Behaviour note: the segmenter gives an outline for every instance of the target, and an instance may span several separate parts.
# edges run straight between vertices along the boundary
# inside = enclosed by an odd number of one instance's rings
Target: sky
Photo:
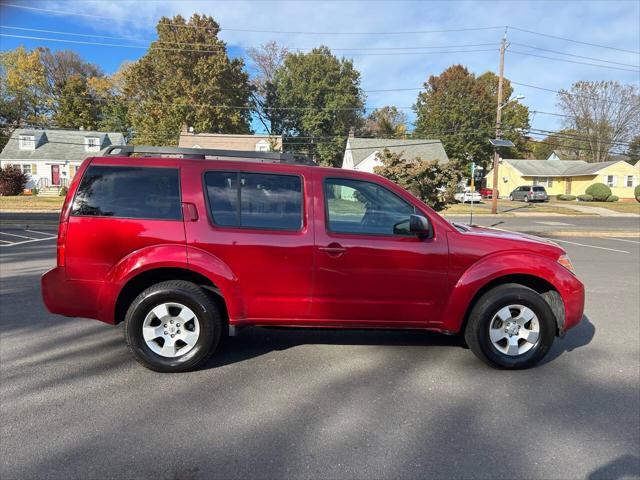
[[[499,43],[506,30],[508,45],[505,61],[505,77],[522,85],[514,84],[515,94],[525,97],[520,101],[539,113],[532,114],[532,127],[544,130],[562,129],[562,117],[547,114],[558,113],[556,94],[543,89],[557,90],[570,87],[577,80],[614,80],[640,85],[640,0],[622,1],[395,1],[208,1],[178,0],[44,1],[0,0],[0,51],[23,45],[29,49],[39,46],[76,51],[87,61],[97,64],[107,73],[114,73],[123,62],[135,60],[144,54],[150,41],[156,38],[155,25],[160,17],[203,13],[213,16],[221,27],[220,38],[226,42],[230,56],[245,58],[249,72],[254,71],[245,50],[273,40],[294,50],[327,45],[337,54],[352,59],[361,76],[361,86],[366,91],[368,109],[392,104],[403,109],[412,121],[415,117],[411,108],[422,85],[430,75],[437,75],[452,64],[462,64],[478,75],[489,70],[497,73],[499,61]],[[6,36],[40,37],[33,39]],[[262,130],[255,121],[254,130]]]

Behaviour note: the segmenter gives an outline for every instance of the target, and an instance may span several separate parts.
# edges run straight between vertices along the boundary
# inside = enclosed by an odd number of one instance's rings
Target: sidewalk
[[[597,207],[585,205],[579,205],[568,203],[562,205],[562,207],[577,211],[586,214],[602,216],[615,217],[640,217],[640,215],[633,213],[628,213],[618,212],[605,208],[601,207]]]

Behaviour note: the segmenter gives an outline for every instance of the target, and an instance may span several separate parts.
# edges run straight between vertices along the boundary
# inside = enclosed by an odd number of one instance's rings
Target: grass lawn
[[[64,196],[52,197],[43,197],[27,195],[21,195],[19,196],[0,196],[0,211],[60,211],[60,210],[64,201]]]
[[[500,214],[521,213],[553,213],[567,215],[582,215],[582,213],[563,207],[556,203],[535,203],[513,202],[506,200],[498,200],[498,211]],[[449,214],[469,214],[471,208],[470,204],[462,204],[458,203],[449,205],[440,213]],[[479,203],[474,203],[474,214],[491,214],[491,200],[487,199]]]

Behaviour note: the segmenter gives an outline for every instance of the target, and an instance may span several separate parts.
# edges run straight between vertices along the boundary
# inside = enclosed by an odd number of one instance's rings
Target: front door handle
[[[346,252],[346,248],[343,247],[339,244],[334,242],[327,245],[329,246],[323,247],[319,247],[319,250],[326,253],[330,256],[333,257],[338,257],[342,255]]]

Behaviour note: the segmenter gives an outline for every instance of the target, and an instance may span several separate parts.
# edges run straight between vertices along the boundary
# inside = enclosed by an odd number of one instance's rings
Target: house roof
[[[407,159],[412,159],[418,157],[423,160],[437,160],[442,163],[448,162],[449,160],[440,140],[416,139],[407,140],[405,139],[379,139],[353,137],[348,139],[347,148],[351,150],[354,167],[371,155],[387,148],[392,152],[398,154],[403,153],[403,157]]]
[[[614,160],[606,162],[590,163],[580,160],[559,160],[555,161],[539,160],[503,159],[503,161],[508,163],[517,170],[524,176],[543,176],[547,177],[552,176],[578,176],[595,174],[607,167],[620,162],[620,160]]]
[[[85,151],[85,138],[89,137],[98,138],[101,150],[111,145],[121,145],[126,144],[122,133],[81,130],[69,130],[47,129],[43,130],[25,129],[16,129],[0,154],[0,159],[7,160],[62,160],[81,161],[90,156],[96,156],[97,152]],[[22,135],[34,136],[36,148],[32,150],[19,148],[19,137]]]

